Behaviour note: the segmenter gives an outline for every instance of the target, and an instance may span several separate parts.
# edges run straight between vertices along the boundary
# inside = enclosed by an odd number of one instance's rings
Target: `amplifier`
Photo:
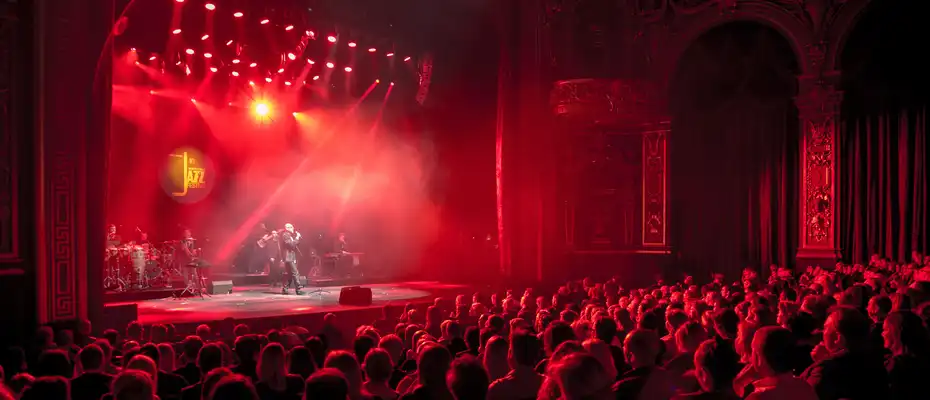
[[[224,294],[231,294],[233,290],[233,284],[232,280],[213,281],[208,282],[207,293],[211,295]]]
[[[365,288],[357,286],[353,286],[349,287],[345,287],[340,290],[339,304],[343,305],[364,306],[370,306],[372,303],[372,290],[369,288]]]

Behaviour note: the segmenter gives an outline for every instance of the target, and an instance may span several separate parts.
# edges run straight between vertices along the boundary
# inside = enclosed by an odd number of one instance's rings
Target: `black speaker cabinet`
[[[339,299],[339,304],[343,305],[364,306],[370,306],[372,303],[372,290],[369,288],[365,288],[357,286],[352,286],[350,287],[345,287],[341,289]]]
[[[207,293],[211,295],[226,294],[232,293],[233,288],[233,284],[232,280],[223,280],[219,281],[210,281],[207,288]]]

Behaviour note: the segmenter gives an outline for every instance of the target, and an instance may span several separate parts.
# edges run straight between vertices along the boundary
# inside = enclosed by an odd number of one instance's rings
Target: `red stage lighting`
[[[233,59],[232,62],[234,64],[239,64],[240,62],[240,60],[238,59]]]
[[[394,53],[392,52],[390,52],[385,55],[388,57],[393,57],[394,55]]]
[[[406,62],[411,60],[411,58],[412,57],[408,56],[404,58],[405,63]]]
[[[312,38],[315,38],[315,32],[311,30],[306,30],[308,31],[305,31],[306,36],[308,36]]]
[[[151,61],[154,61],[156,58],[156,56],[152,55],[154,56],[149,57],[150,62]]]
[[[249,81],[249,85],[251,86],[255,86],[255,82],[253,81]]]
[[[183,0],[176,0],[177,3],[182,3],[185,1]]]
[[[201,39],[202,40],[206,40],[210,37],[209,34],[206,34],[202,36]]]
[[[375,82],[376,83],[380,83],[380,79],[376,79]]]
[[[377,51],[376,48],[370,48],[369,47],[368,52],[372,53]]]
[[[240,18],[243,17],[244,14],[241,12],[236,12],[232,15],[236,18]]]
[[[136,65],[140,65],[140,62],[139,61],[135,61],[134,64]]]
[[[196,103],[196,100],[192,98],[189,100],[193,103]]]
[[[231,46],[233,44],[233,40],[230,40],[226,42],[227,47],[228,46]]]
[[[348,45],[348,47],[354,48],[358,45],[354,42],[349,42]]]
[[[327,37],[327,40],[332,43],[335,43],[337,40],[335,36],[330,35],[330,36]]]
[[[327,62],[326,65],[327,68],[334,68],[334,64],[331,62]]]
[[[212,54],[210,53],[204,53],[204,57],[210,59],[208,58],[212,58]]]
[[[171,32],[176,35],[181,33],[183,31],[180,29],[175,29]]]
[[[347,66],[346,68],[345,66],[344,70],[347,72],[351,72],[352,70],[352,68]]]
[[[189,76],[192,72],[189,65],[186,65],[185,68],[185,74]]]
[[[307,63],[311,65],[315,64],[315,61],[311,60],[312,59],[307,59]]]
[[[292,84],[290,83],[292,82],[288,81],[283,82],[285,83],[285,85],[289,86]]]
[[[311,79],[315,80],[319,80],[320,77],[318,75],[316,76],[315,76]]]
[[[130,49],[131,52],[136,52],[137,50],[137,49],[133,47],[133,48]]]
[[[233,76],[238,77],[239,75],[240,74],[236,71],[232,71],[231,74]]]
[[[296,60],[296,55],[292,53],[288,53],[287,56],[290,61]]]
[[[263,117],[267,116],[270,112],[270,107],[267,103],[259,101],[254,104],[253,109],[257,116]]]
[[[194,50],[192,49],[187,49],[185,52],[186,54],[191,55],[195,54]]]
[[[216,6],[214,4],[210,3],[206,3],[205,6],[206,9],[211,11],[215,10]]]
[[[154,90],[150,90],[150,95],[155,95],[156,93],[156,91]]]
[[[268,77],[265,78],[266,82],[270,83],[272,82],[272,78]]]
[[[219,70],[215,67],[211,67],[210,70],[210,71],[215,73],[216,72]]]
[[[254,63],[254,62],[249,65],[252,69],[253,68],[257,66],[257,63]]]
[[[265,25],[263,24],[267,24],[271,21],[268,19],[264,19],[260,21],[260,24]]]
[[[289,25],[285,27],[285,29],[286,31],[290,31],[294,29],[294,26],[293,25]]]
[[[391,82],[390,85],[393,86],[396,84],[393,82]]]
[[[298,113],[297,112],[293,112],[292,115],[292,116],[297,117],[298,115]]]
[[[277,72],[279,73],[283,73],[284,72],[284,68],[280,68]]]

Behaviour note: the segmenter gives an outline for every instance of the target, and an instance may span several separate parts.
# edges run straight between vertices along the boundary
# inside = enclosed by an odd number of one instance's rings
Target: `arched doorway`
[[[672,128],[669,149],[671,164],[669,174],[671,206],[670,241],[678,253],[679,267],[687,272],[705,276],[712,272],[723,272],[733,277],[744,266],[762,267],[772,263],[787,265],[793,263],[796,248],[798,121],[793,99],[797,85],[798,64],[789,42],[774,29],[752,22],[733,22],[709,30],[692,43],[680,59],[670,89]]]
[[[930,10],[930,3],[923,1],[904,2],[874,1],[848,35],[839,57],[839,68],[842,72],[841,87],[844,93],[840,129],[838,137],[839,157],[837,168],[838,180],[839,222],[838,239],[844,258],[852,262],[866,262],[872,254],[900,261],[911,261],[911,251],[930,252],[930,211],[928,197],[930,186],[930,141],[927,137],[927,107],[930,102],[930,77],[925,73],[930,66],[924,53],[913,45],[930,36],[930,28],[923,19]]]

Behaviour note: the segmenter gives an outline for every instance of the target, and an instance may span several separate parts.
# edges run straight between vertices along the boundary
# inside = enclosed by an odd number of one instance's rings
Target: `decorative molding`
[[[550,103],[555,115],[571,119],[582,123],[600,125],[628,125],[648,123],[663,119],[666,106],[661,91],[647,81],[641,80],[574,79],[555,82],[550,97]]]
[[[798,251],[815,250],[835,251],[836,184],[835,167],[836,120],[843,94],[831,86],[809,79],[802,79],[802,94],[796,99],[802,131],[800,163],[802,174],[800,193],[801,217],[800,247]]]
[[[643,175],[642,190],[643,198],[642,211],[643,215],[642,238],[643,247],[660,246],[667,246],[667,139],[668,131],[644,132],[642,136],[643,150]]]
[[[13,110],[17,103],[16,98],[18,94],[16,83],[19,78],[14,62],[16,52],[19,47],[17,37],[17,20],[13,18],[1,18],[0,23],[0,262],[16,263],[21,260],[19,217],[20,213],[19,202],[20,191],[19,180],[20,171],[19,166],[16,117],[20,114]]]
[[[49,289],[49,314],[52,320],[67,320],[77,318],[76,297],[77,277],[78,266],[75,228],[76,222],[77,186],[77,164],[69,153],[59,152],[49,155],[51,161],[48,177],[48,220],[51,234],[48,241],[50,268],[49,280],[46,284],[54,286]]]

